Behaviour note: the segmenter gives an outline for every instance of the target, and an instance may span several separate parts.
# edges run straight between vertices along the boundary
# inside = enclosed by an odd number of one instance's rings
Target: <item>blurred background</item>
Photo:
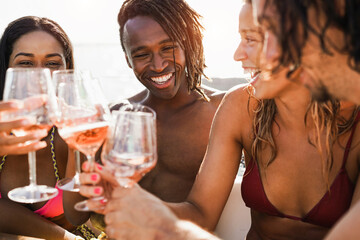
[[[127,66],[123,52],[120,45],[117,20],[117,14],[124,0],[63,0],[59,1],[41,0],[15,0],[7,1],[3,0],[0,10],[0,29],[1,35],[9,22],[23,16],[30,15],[49,18],[58,22],[69,36],[74,46],[75,64],[77,68],[90,70],[100,81],[110,103],[133,95],[144,88],[134,76],[132,70]],[[239,0],[216,1],[200,0],[187,0],[188,4],[203,16],[202,23],[205,28],[204,35],[204,45],[207,68],[205,73],[212,78],[214,82],[202,81],[206,85],[211,86],[225,91],[230,87],[243,82],[243,72],[240,63],[233,61],[233,54],[240,40],[240,36],[238,32],[238,15],[243,1]]]

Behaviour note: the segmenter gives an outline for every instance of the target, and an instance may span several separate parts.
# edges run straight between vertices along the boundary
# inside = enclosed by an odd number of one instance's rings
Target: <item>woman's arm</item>
[[[328,234],[326,238],[327,240],[338,239],[360,239],[360,227],[359,229],[360,223],[360,200],[359,202],[360,194],[360,179],[358,176],[352,200],[351,206],[347,213],[338,221]],[[358,130],[360,126],[357,126],[357,130],[356,130],[354,139],[353,140],[353,146],[356,146],[350,151],[356,151],[360,152],[359,149],[359,130]],[[357,163],[357,169],[359,169],[360,163],[360,153],[356,155],[358,160]]]
[[[357,202],[338,222],[335,226],[331,229],[326,238],[326,240],[347,239],[360,239],[360,227],[359,229],[360,223],[360,202]]]
[[[151,239],[164,239],[180,240],[184,239],[193,240],[219,240],[216,236],[212,235],[191,222],[179,220],[169,208],[163,204],[161,200],[144,190],[136,184],[132,188],[124,189],[121,187],[115,188],[111,199],[105,208],[106,215],[105,219],[107,224],[106,231],[107,235],[113,239],[140,239],[144,240]],[[130,206],[128,207],[121,207],[123,206]]]
[[[248,115],[247,106],[248,95],[245,89],[240,88],[227,94],[214,117],[210,135],[210,139],[204,159],[191,191],[185,203],[169,203],[168,205],[176,214],[180,218],[190,220],[209,230],[214,230],[222,212],[233,185],[241,158],[243,141],[242,136],[246,136],[251,126],[251,122]]]
[[[40,216],[23,206],[10,201],[6,199],[0,199],[0,210],[1,214],[0,221],[0,232],[36,237],[41,238],[48,239],[75,240],[75,235],[67,231],[63,228]]]

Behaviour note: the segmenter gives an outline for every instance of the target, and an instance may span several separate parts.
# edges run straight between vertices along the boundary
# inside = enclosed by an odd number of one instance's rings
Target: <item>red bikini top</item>
[[[277,209],[269,200],[266,195],[260,176],[258,167],[256,161],[252,160],[250,162],[246,169],[242,182],[241,190],[243,199],[247,207],[248,207],[259,212],[265,213],[269,215],[297,220],[329,228],[349,209],[354,190],[354,185],[351,180],[350,180],[345,168],[346,163],[349,153],[353,136],[360,114],[358,115],[345,149],[342,166],[332,184],[331,183],[330,191],[327,191],[318,203],[303,217],[292,216],[284,214]]]

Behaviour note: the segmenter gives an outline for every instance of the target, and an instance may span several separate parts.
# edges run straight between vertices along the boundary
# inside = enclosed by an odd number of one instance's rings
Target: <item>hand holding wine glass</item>
[[[55,81],[57,85],[56,90],[59,106],[61,113],[56,124],[59,130],[60,135],[70,147],[74,148],[86,155],[88,162],[93,165],[95,158],[95,154],[107,136],[108,122],[108,117],[109,111],[104,104],[100,103],[97,98],[93,89],[90,88],[94,86],[87,79],[83,79],[80,73],[72,70],[63,70],[59,71],[55,71],[53,75]],[[69,186],[69,180],[64,180],[57,185],[64,190],[78,191],[79,183],[80,164],[79,161],[76,165],[76,173],[73,179],[72,178]],[[75,205],[75,208],[80,211],[87,210],[81,203]]]
[[[119,111],[114,111],[113,115],[115,119],[115,124],[112,128],[111,134],[108,137],[102,152],[102,160],[106,168],[112,170],[120,185],[127,187],[131,187],[134,183],[139,181],[143,176],[155,166],[157,159],[156,124],[156,114],[151,108],[138,104],[130,104],[122,106]]]
[[[91,178],[94,176],[88,163],[83,163],[83,171],[81,179],[82,186],[79,192],[84,196],[92,198],[87,201],[87,207],[93,211],[99,213],[103,213],[106,202],[104,198],[110,198],[112,189],[120,185],[126,188],[131,187],[145,175],[149,171],[154,167],[157,161],[156,122],[156,114],[151,108],[137,104],[129,104],[124,106],[117,111],[112,112],[113,120],[105,143],[102,152],[102,161],[106,167],[98,166],[94,170],[100,176],[95,179]],[[102,189],[102,201],[99,201],[99,194],[95,194],[95,189]]]
[[[6,116],[3,118],[8,119],[7,115],[12,112],[19,111],[25,107],[22,101],[13,100],[11,101],[1,101],[0,104],[0,156],[9,155],[19,155],[26,154],[31,151],[36,151],[42,148],[46,147],[46,142],[40,140],[48,135],[47,134],[46,130],[42,130],[36,131],[29,133],[24,136],[16,136],[11,133],[12,129],[21,128],[29,127],[35,123],[26,117],[17,119],[7,120],[3,120],[2,116]],[[33,102],[26,101],[27,105],[29,103],[34,106]]]
[[[48,132],[53,125],[52,120],[56,118],[57,110],[57,105],[52,83],[49,69],[34,68],[30,69],[24,69],[8,68],[6,75],[6,79],[3,100],[13,100],[21,102],[24,107],[16,111],[9,111],[2,113],[1,117],[2,121],[19,119],[23,118],[27,118],[32,124],[12,129],[12,133],[18,137],[23,137],[31,133],[37,132],[41,130]],[[7,194],[11,200],[26,203],[31,203],[49,200],[59,194],[56,188],[36,184],[36,152],[32,151],[28,153],[29,165],[29,171],[30,185],[12,190]]]
[[[79,94],[80,96],[79,88],[73,89],[77,86],[82,84],[81,73],[77,71],[71,70],[60,70],[54,72],[53,77],[53,81],[55,86],[55,90],[60,108],[63,112],[57,120],[56,124],[60,129],[65,126],[64,121],[65,123],[68,114],[67,110],[73,107],[71,105],[80,105],[79,101]],[[64,178],[58,181],[57,185],[61,190],[67,191],[78,192],[80,184],[79,180],[80,166],[80,154],[78,150],[74,150],[75,158],[75,176],[71,178]],[[69,148],[76,149],[76,147],[71,145],[71,142],[67,141]]]

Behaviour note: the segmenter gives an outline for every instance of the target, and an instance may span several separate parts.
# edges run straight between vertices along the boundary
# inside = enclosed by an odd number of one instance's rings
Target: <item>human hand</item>
[[[144,240],[149,239],[174,239],[171,237],[174,233],[176,224],[179,220],[170,209],[159,199],[142,189],[136,184],[132,188],[117,187],[113,190],[112,197],[108,202],[105,208],[105,221],[107,226],[105,231],[110,238],[115,239],[120,239],[124,240],[129,239],[140,239]]]
[[[11,112],[15,112],[20,110],[26,108],[32,104],[36,106],[39,99],[33,99],[33,101],[30,101],[24,104],[23,102],[17,101],[4,101],[0,102],[0,110],[1,114],[0,127],[0,155],[7,155],[14,154],[18,155],[25,154],[31,151],[36,151],[47,146],[45,141],[38,141],[48,135],[47,131],[43,129],[44,130],[35,130],[30,132],[26,135],[22,136],[15,136],[10,134],[12,129],[25,128],[35,124],[34,119],[25,117],[14,120],[3,119],[3,115]],[[39,104],[43,104],[41,100]]]
[[[87,202],[87,206],[90,210],[103,215],[104,208],[108,200],[111,196],[114,187],[120,186],[117,181],[112,172],[107,168],[97,163],[93,165],[89,164],[89,162],[85,161],[82,166],[83,171],[80,175],[80,184],[81,182],[80,190],[80,194],[88,198]],[[98,197],[102,196],[102,198]]]

